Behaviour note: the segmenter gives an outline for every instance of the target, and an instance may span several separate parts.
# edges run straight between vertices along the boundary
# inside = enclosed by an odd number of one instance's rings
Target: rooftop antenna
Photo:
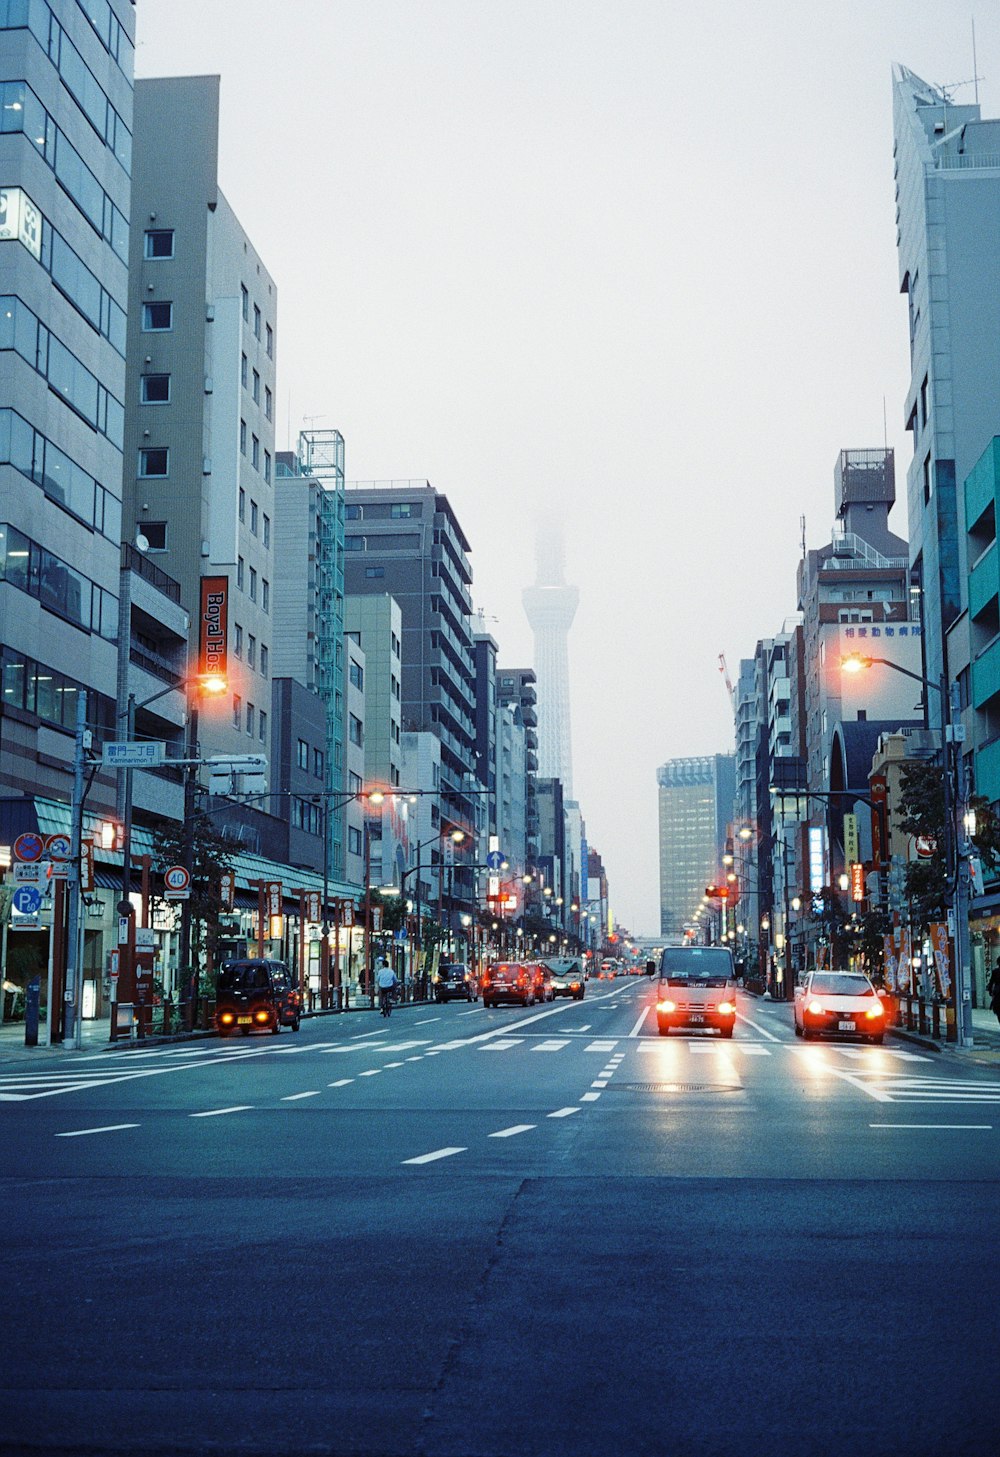
[[[803,513],[800,518],[801,552],[803,560],[806,558],[806,518]]]
[[[971,25],[972,49],[975,92],[975,102],[978,107],[979,99],[978,82],[979,82],[977,61],[976,56],[976,48],[975,25],[974,16],[971,16]]]

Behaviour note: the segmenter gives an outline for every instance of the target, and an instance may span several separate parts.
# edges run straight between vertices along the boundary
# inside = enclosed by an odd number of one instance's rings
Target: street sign
[[[47,883],[49,876],[49,863],[43,861],[32,863],[14,862],[13,867],[13,877],[15,884],[41,885]]]
[[[926,835],[916,836],[913,842],[914,852],[918,858],[931,858],[937,853],[937,842],[935,838]]]
[[[41,836],[32,832],[20,834],[15,840],[13,846],[13,855],[16,860],[23,862],[35,862],[40,860],[44,851],[44,842]]]
[[[490,852],[486,858],[486,864],[488,869],[494,872],[498,872],[502,869],[505,862],[505,856],[498,850]]]
[[[399,927],[394,934],[394,939],[401,942],[407,940],[408,933],[406,927]]]
[[[164,741],[150,741],[131,742],[105,742],[102,746],[102,762],[109,767],[119,769],[139,769],[155,767],[164,763],[166,756],[166,745]]]
[[[183,866],[171,866],[164,873],[164,880],[165,888],[168,894],[184,892],[189,889],[191,877],[189,871]]]
[[[22,931],[32,931],[41,929],[41,918],[37,915],[26,915],[10,919],[8,928],[11,932]]]
[[[34,885],[19,885],[13,893],[12,902],[13,907],[19,914],[35,916],[41,908],[42,894]]]
[[[45,850],[52,862],[65,862],[70,858],[71,844],[70,835],[59,833],[47,836],[45,843]]]

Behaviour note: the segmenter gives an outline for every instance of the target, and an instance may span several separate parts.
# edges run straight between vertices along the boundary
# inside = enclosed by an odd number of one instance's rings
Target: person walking
[[[992,975],[987,985],[987,990],[990,995],[990,1006],[1000,1023],[1000,957],[995,964]]]

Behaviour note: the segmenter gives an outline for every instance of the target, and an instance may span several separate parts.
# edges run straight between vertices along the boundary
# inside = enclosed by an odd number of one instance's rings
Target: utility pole
[[[81,937],[81,864],[82,814],[84,791],[84,760],[87,744],[86,716],[87,710],[87,691],[81,688],[77,693],[73,786],[71,806],[70,853],[67,868],[68,918],[65,999],[67,1021],[66,1032],[76,1049],[82,1048],[82,998],[83,976]],[[49,1006],[49,1019],[53,1019],[54,1009]]]

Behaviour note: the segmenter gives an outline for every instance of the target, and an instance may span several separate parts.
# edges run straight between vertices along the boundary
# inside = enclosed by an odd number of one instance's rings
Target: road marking
[[[65,1138],[84,1136],[128,1129],[141,1126],[137,1123],[125,1123],[117,1125],[112,1125],[58,1133],[54,1136]]]
[[[734,1042],[733,1047],[737,1050],[746,1055],[757,1056],[772,1056],[770,1049],[749,1043]]]
[[[938,1123],[930,1124],[890,1123],[870,1123],[869,1128],[898,1129],[933,1129],[981,1131],[992,1131],[992,1125],[971,1125],[967,1124],[953,1125],[947,1125]]]
[[[377,1051],[386,1052],[399,1052],[406,1051],[412,1048],[425,1046],[429,1045],[431,1039],[412,1039],[390,1044],[363,1044],[357,1047],[349,1045],[342,1045],[325,1050],[332,1053],[355,1053],[365,1050],[366,1046],[375,1046]]]
[[[643,1010],[637,1021],[632,1029],[628,1034],[629,1038],[634,1038],[638,1036],[641,1028],[649,1013],[650,1007],[646,1006]]]
[[[582,1095],[580,1102],[592,1102],[598,1100],[601,1096],[600,1092],[589,1092]]]
[[[476,1014],[482,1009],[476,1007],[466,1011],[462,1012],[456,1015],[466,1016]]]
[[[251,1110],[253,1105],[236,1105],[231,1107],[217,1109],[194,1113],[189,1115],[191,1118],[202,1118],[220,1116],[241,1111],[246,1111]]]
[[[343,1087],[353,1082],[354,1078],[342,1078],[328,1084],[327,1086],[331,1088]]]
[[[590,1030],[591,1024],[585,1024],[577,1028],[571,1030],[575,1033],[584,1033]]]
[[[584,1050],[587,1052],[612,1052],[617,1046],[617,1040],[613,1041],[594,1041],[588,1044]]]
[[[427,1154],[402,1161],[403,1164],[416,1165],[422,1165],[467,1151],[464,1147],[446,1147]]]
[[[352,1036],[352,1040],[359,1040],[363,1038],[381,1037],[387,1035],[387,1029],[382,1029],[377,1031],[364,1033],[354,1034]]]
[[[419,1054],[417,1055],[413,1055],[409,1057],[404,1061],[408,1062],[414,1062],[422,1060],[423,1054]]]
[[[691,1053],[698,1054],[713,1053],[726,1050],[723,1040],[717,1041],[716,1040],[703,1042],[697,1041],[693,1041],[688,1044]]]
[[[358,1074],[359,1077],[367,1077],[380,1074],[383,1069],[380,1068],[363,1071]]]
[[[393,1068],[397,1068],[405,1065],[404,1061],[394,1061],[385,1065],[386,1069]]]
[[[518,1039],[504,1039],[485,1043],[480,1046],[479,1050],[505,1051],[520,1044],[524,1039],[516,1038]]]
[[[440,1016],[428,1019],[424,1019],[414,1023],[414,1026],[423,1026],[441,1020]]]
[[[505,1138],[514,1136],[534,1129],[537,1125],[514,1125],[505,1129],[487,1135],[492,1138]]]
[[[321,1095],[319,1090],[301,1092],[293,1095],[282,1096],[281,1101],[294,1101]]]
[[[561,1040],[549,1039],[538,1044],[531,1049],[534,1052],[552,1052],[560,1050],[569,1044],[568,1040]]]
[[[769,1040],[773,1042],[779,1042],[786,1040],[774,1035],[765,1028],[742,1013],[738,1012],[736,1014],[738,1019],[750,1026],[760,1033]]]
[[[569,1116],[580,1110],[578,1106],[570,1106],[555,1111],[546,1115],[550,1118],[563,1118]]]
[[[591,1082],[591,1087],[601,1089],[608,1087],[608,1079],[603,1079],[601,1080],[596,1080]]]

